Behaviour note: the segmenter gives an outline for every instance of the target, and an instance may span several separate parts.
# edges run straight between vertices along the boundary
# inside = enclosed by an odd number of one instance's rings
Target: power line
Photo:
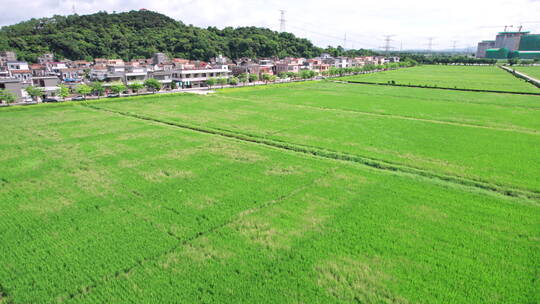
[[[283,10],[279,10],[281,14],[281,16],[279,20],[280,22],[280,32],[284,32],[286,31],[286,27],[285,12],[287,11]]]
[[[305,32],[313,34],[324,37],[329,38],[337,42],[343,43],[343,37],[340,37],[324,33],[314,31],[300,27],[293,25],[288,24],[290,28],[292,28]],[[347,37],[347,42],[356,44],[361,45],[365,45],[369,46],[373,48],[377,48],[377,46],[370,44],[357,40],[352,40],[348,38]]]

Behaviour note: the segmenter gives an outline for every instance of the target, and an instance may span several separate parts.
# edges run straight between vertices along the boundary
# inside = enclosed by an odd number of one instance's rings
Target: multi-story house
[[[183,88],[192,88],[205,87],[207,86],[206,81],[210,78],[230,78],[230,72],[227,65],[221,65],[212,67],[208,66],[205,68],[181,69],[175,70],[172,73],[172,80],[179,84]]]
[[[10,78],[0,78],[0,89],[4,89],[8,91],[9,91],[15,95],[18,101],[21,101],[24,95],[23,94],[23,85],[18,79]]]
[[[250,74],[254,74],[259,75],[261,71],[261,67],[259,64],[251,62],[252,61],[243,61],[238,65],[236,65],[233,69],[232,73],[236,76],[245,73]]]
[[[135,83],[143,83],[147,78],[148,73],[146,67],[143,67],[130,65],[125,67],[124,74],[125,77],[124,82],[127,86],[128,85]]]
[[[280,62],[275,64],[275,74],[285,73],[292,72],[297,73],[300,71],[300,67],[301,67],[299,64],[291,63]]]
[[[171,70],[167,71],[156,71],[149,73],[149,77],[157,80],[161,83],[163,87],[168,88],[170,87],[172,82],[173,82],[173,72],[174,71]]]
[[[31,81],[32,73],[29,66],[27,62],[19,61],[9,61],[11,62],[7,62],[7,69],[11,78],[15,78],[19,81],[23,83],[28,83]]]
[[[43,95],[49,97],[54,96],[56,95],[58,90],[58,86],[60,83],[60,79],[56,76],[44,76],[42,77],[33,77],[31,83],[32,85],[41,89],[43,93]]]

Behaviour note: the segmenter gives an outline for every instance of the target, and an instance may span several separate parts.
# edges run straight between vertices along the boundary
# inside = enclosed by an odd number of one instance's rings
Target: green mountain
[[[122,13],[110,13],[102,12],[84,16],[74,15],[35,19],[0,28],[0,50],[14,50],[20,59],[35,62],[38,56],[47,52],[53,52],[57,57],[75,60],[82,59],[90,60],[97,57],[130,59],[137,58],[147,58],[156,52],[164,52],[171,56],[202,60],[206,60],[219,54],[232,58],[247,57],[295,56],[310,57],[319,55],[322,49],[313,45],[309,40],[295,37],[292,33],[281,33],[264,28],[248,27],[218,29],[213,26],[205,29],[189,25],[152,11],[141,10]]]

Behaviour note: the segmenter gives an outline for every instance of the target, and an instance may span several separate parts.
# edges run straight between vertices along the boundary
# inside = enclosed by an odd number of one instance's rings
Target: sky
[[[540,34],[540,0],[455,0],[451,1],[423,0],[391,0],[379,1],[341,0],[336,2],[317,0],[164,0],[0,0],[0,7],[4,8],[0,18],[0,26],[8,25],[34,18],[73,14],[73,6],[77,14],[91,14],[99,11],[120,12],[144,8],[162,13],[170,17],[185,23],[203,27],[214,26],[221,28],[228,26],[252,26],[265,27],[275,30],[280,30],[280,10],[285,10],[285,30],[300,37],[307,38],[320,47],[344,45],[346,49],[356,48],[380,49],[386,44],[384,36],[391,35],[390,46],[397,50],[418,49],[428,49],[429,39],[432,38],[432,50],[450,49],[455,45],[459,49],[468,48],[475,49],[478,41],[483,40],[494,39],[496,33],[503,30],[505,25],[514,25],[508,30],[517,30],[518,25],[523,25],[523,29]]]

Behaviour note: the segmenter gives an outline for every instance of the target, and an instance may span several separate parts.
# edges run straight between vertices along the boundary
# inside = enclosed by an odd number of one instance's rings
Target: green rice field
[[[341,80],[377,83],[388,83],[392,81],[399,85],[411,85],[432,87],[466,89],[519,92],[540,93],[540,89],[526,82],[495,66],[461,66],[439,65],[423,65],[417,67],[373,73],[342,77]]]
[[[540,79],[540,66],[520,66],[518,67],[512,67],[512,68],[529,76],[536,79]]]
[[[0,109],[0,303],[442,303],[536,303],[540,301],[538,271],[540,264],[540,141],[540,96],[452,91],[349,84],[316,81],[303,83],[220,90],[210,95],[172,94]]]

